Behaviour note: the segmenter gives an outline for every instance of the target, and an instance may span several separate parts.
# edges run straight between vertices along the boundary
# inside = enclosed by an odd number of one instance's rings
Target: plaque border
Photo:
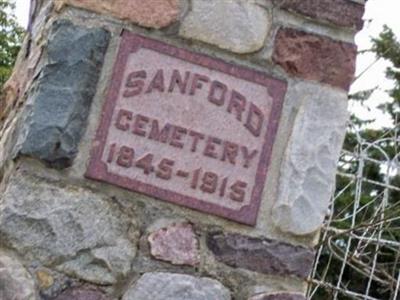
[[[287,82],[273,78],[262,72],[229,63],[219,59],[180,48],[124,30],[121,35],[122,37],[111,79],[111,83],[108,88],[106,99],[102,109],[101,119],[91,148],[88,167],[84,177],[116,185],[134,192],[138,192],[165,201],[180,205],[235,221],[246,225],[255,226],[270,162],[273,145],[279,124],[283,103],[287,88]],[[273,100],[267,130],[265,135],[260,157],[258,164],[253,188],[249,205],[244,206],[239,210],[235,210],[205,201],[170,190],[157,187],[153,185],[109,172],[105,163],[101,161],[112,118],[122,81],[125,68],[129,55],[141,49],[145,48],[213,70],[224,73],[237,78],[265,86]]]

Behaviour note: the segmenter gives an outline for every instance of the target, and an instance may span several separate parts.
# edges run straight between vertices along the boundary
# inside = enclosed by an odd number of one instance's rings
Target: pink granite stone
[[[62,7],[66,4],[100,13],[109,15],[138,24],[145,27],[156,28],[160,28],[165,27],[176,21],[179,15],[179,0],[116,0],[112,1],[106,0],[57,0],[56,3],[59,10]]]
[[[275,0],[275,4],[276,4],[283,9],[307,16],[316,19],[328,22],[340,26],[354,28],[360,30],[363,25],[362,15],[363,16],[365,7],[364,4],[354,2],[356,1],[343,0]]]
[[[294,276],[305,279],[308,277],[311,271],[315,254],[313,250],[305,247],[267,238],[260,238],[252,237],[235,233],[224,233],[220,231],[209,232],[206,237],[206,244],[209,250],[213,253],[216,260],[231,267],[245,269],[255,272],[277,276]]]
[[[173,224],[165,228],[162,228],[150,234],[148,238],[151,250],[151,255],[158,259],[170,262],[175,265],[189,265],[194,266],[198,264],[200,259],[199,255],[198,242],[197,240],[191,224],[187,223],[181,223],[177,224]]]
[[[320,35],[312,34],[292,28],[281,28],[278,32],[275,39],[275,46],[273,56],[273,61],[285,69],[286,72],[292,75],[306,79],[329,84],[333,86],[348,90],[353,79],[355,68],[355,63],[357,52],[356,45],[334,40]]]

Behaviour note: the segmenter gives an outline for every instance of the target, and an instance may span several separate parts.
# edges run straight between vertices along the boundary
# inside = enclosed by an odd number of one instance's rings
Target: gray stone
[[[204,300],[227,300],[231,299],[230,293],[228,289],[224,287],[221,283],[215,280],[207,278],[198,278],[193,276],[181,274],[155,272],[153,273],[146,273],[134,284],[130,287],[121,300]]]
[[[19,261],[14,257],[3,251],[0,251],[0,300],[34,300],[38,299],[35,291],[35,287],[34,282],[31,276]]]
[[[86,125],[86,121],[95,91],[104,56],[110,36],[108,32],[103,29],[92,29],[76,26],[69,22],[63,20],[55,23],[49,36],[47,51],[47,61],[40,72],[37,79],[29,93],[25,111],[20,123],[20,134],[17,149],[23,154],[39,158],[60,167],[69,166],[77,152],[77,148]]]
[[[281,167],[281,173],[278,198],[273,208],[272,217],[275,224],[283,231],[298,235],[309,234],[316,231],[321,225],[328,211],[329,201],[334,189],[336,168],[345,133],[348,116],[347,107],[347,94],[339,90],[302,82],[289,86],[287,97],[288,101],[295,99],[300,102],[300,107],[296,113],[294,124],[289,143],[286,149]]]
[[[108,300],[112,299],[108,297],[103,293],[95,289],[90,288],[86,287],[78,287],[80,288],[75,288],[69,289],[65,291],[61,294],[57,296],[54,300]]]
[[[217,232],[207,234],[206,244],[218,261],[222,262],[232,267],[238,268],[242,268],[261,273],[273,275],[293,275],[302,278],[307,278],[311,270],[314,258],[314,252],[307,248],[300,246],[295,246],[288,243],[278,241],[264,238],[264,239],[245,236],[245,235]]]
[[[49,299],[53,300],[59,295],[63,293],[66,289],[66,288],[79,286],[81,282],[79,278],[75,277],[71,277],[67,275],[48,268],[44,267],[37,262],[33,262],[35,263],[30,263],[29,270],[34,278],[42,300]]]
[[[39,178],[35,178],[22,172],[14,175],[1,198],[0,215],[0,234],[3,243],[16,251],[28,261],[39,261],[42,265],[71,276],[80,278],[90,282],[101,284],[110,284],[115,282],[117,277],[124,276],[130,271],[131,263],[136,254],[136,244],[138,237],[135,224],[131,217],[124,215],[118,206],[114,206],[101,197],[87,190],[71,186],[65,187],[58,187],[56,182],[48,183]]]
[[[257,5],[254,1],[236,0],[221,0],[217,1],[207,0],[192,0],[192,9],[182,22],[179,34],[183,37],[198,40],[238,53],[250,53],[259,50],[263,47],[271,26],[271,18],[267,10],[262,7]]]
[[[282,292],[278,292],[276,293],[260,294],[252,297],[247,300],[306,300],[305,296],[303,294],[299,293]]]

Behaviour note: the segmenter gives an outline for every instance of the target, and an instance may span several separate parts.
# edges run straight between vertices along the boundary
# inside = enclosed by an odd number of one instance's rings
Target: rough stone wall
[[[5,86],[5,94],[0,104],[0,300],[42,299],[145,300],[170,299],[213,300],[243,299],[247,300],[302,299],[314,257],[313,247],[318,237],[318,230],[328,210],[328,202],[333,188],[336,164],[344,136],[347,113],[347,91],[353,78],[356,50],[353,38],[362,25],[363,2],[351,0],[123,0],[37,0],[32,2],[31,24],[12,77]],[[128,191],[115,186],[86,179],[84,174],[116,57],[122,30],[128,30],[148,37],[267,73],[286,82],[288,86],[256,227],[246,226]]]

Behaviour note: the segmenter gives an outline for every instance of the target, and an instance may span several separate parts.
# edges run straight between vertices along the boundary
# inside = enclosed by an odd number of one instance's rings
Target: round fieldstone
[[[305,79],[328,84],[342,89],[348,91],[353,80],[357,51],[356,45],[340,41],[336,41],[324,36],[310,33],[304,31],[291,28],[280,28],[277,33],[275,39],[274,53],[272,58],[274,62],[282,67],[288,74]]]
[[[102,196],[85,189],[71,186],[67,187],[61,187],[31,175],[18,173],[14,175],[7,188],[2,195],[2,204],[0,208],[0,235],[3,243],[11,248],[16,249],[17,253],[27,261],[38,261],[44,267],[49,267],[66,275],[93,283],[102,285],[115,283],[117,278],[126,276],[131,271],[131,262],[136,255],[136,244],[138,237],[135,220],[122,212],[118,207],[111,204]],[[44,286],[49,286],[51,279],[40,273],[43,280]]]
[[[200,278],[188,275],[180,274],[154,272],[156,273],[146,273],[134,284],[130,287],[121,300],[231,300],[230,291],[219,282],[215,280],[207,278]]]
[[[212,232],[207,234],[206,241],[207,247],[214,255],[216,260],[232,267],[245,269],[260,273],[284,276],[295,276],[306,279],[311,271],[312,265],[314,258],[314,253],[312,249],[272,239],[252,237],[234,233]]]
[[[16,147],[22,154],[41,159],[58,168],[64,168],[70,166],[78,151],[78,145],[86,127],[87,119],[93,98],[95,94],[100,72],[110,37],[110,33],[102,28],[89,28],[78,26],[67,20],[57,20],[52,26],[50,34],[48,35],[47,58],[35,81],[35,88],[29,92],[26,106],[21,119],[21,126],[18,130],[18,140]]]
[[[313,83],[304,81],[292,84],[286,96],[289,102],[299,100],[300,105],[295,109],[300,112],[295,115],[292,127],[290,140],[286,147],[281,166],[277,199],[272,210],[272,220],[279,230],[295,235],[310,235],[319,229],[327,215],[331,197],[335,184],[335,177],[337,165],[346,129],[346,123],[348,119],[347,105],[348,107],[347,93],[327,86],[323,87]]]
[[[348,27],[359,30],[363,28],[363,22],[362,18],[365,10],[365,5],[361,3],[357,3],[356,1],[340,0],[306,0],[308,1],[300,0],[274,0],[275,4],[279,6],[280,8],[300,14],[302,14],[308,17],[332,23],[339,26]]]
[[[191,224],[186,222],[171,225],[153,232],[149,235],[148,239],[152,256],[158,259],[170,262],[176,265],[189,265],[194,266],[199,263],[200,259],[198,248],[198,242],[197,240]]]
[[[243,0],[222,0],[216,1],[198,0],[192,2],[192,6],[191,10],[182,22],[179,33],[182,37],[197,40],[211,44],[223,49],[229,50],[236,53],[250,53],[260,50],[263,46],[271,28],[272,19],[269,12],[251,1]]]
[[[161,0],[119,0],[107,1],[91,0],[56,0],[56,7],[59,11],[64,5],[71,5],[104,14],[111,15],[124,20],[141,25],[142,26],[152,28],[161,28],[169,25],[178,20],[180,9],[180,5],[179,0],[167,0],[169,1]]]

